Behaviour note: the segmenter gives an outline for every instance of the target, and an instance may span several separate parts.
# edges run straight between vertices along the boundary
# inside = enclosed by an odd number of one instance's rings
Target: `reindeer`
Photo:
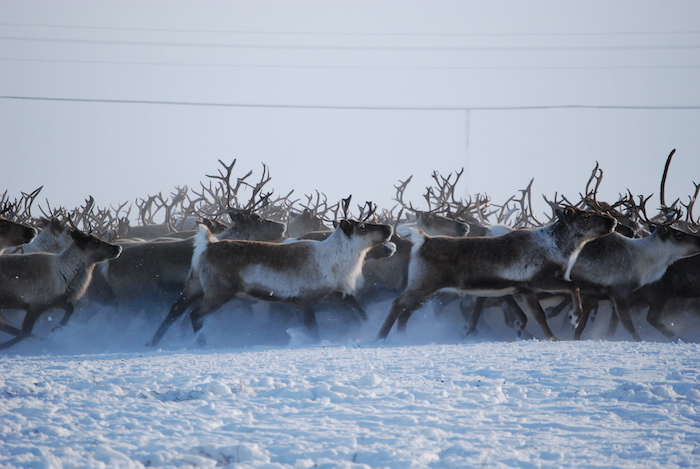
[[[122,309],[129,305],[140,308],[156,305],[170,305],[182,290],[190,270],[193,248],[193,237],[182,240],[152,241],[124,245],[124,251],[120,257],[102,265],[97,274],[90,297],[104,303],[116,302]],[[230,210],[229,215],[233,223],[224,231],[216,235],[221,239],[276,241],[282,237],[285,230],[284,224],[264,219],[257,214],[239,210]],[[215,226],[220,227],[220,224],[214,225],[210,220],[204,220],[210,230]]]
[[[614,305],[608,335],[613,335],[619,320],[636,341],[642,340],[633,325],[630,314],[630,306],[643,295],[635,291],[647,285],[657,283],[676,261],[700,254],[700,237],[672,227],[681,219],[682,211],[674,205],[667,207],[664,196],[669,163],[676,150],[672,150],[667,159],[661,181],[661,214],[652,220],[647,217],[646,204],[651,197],[639,196],[640,203],[635,206],[631,195],[621,201],[639,215],[652,231],[651,235],[641,238],[631,238],[616,232],[611,235],[593,240],[584,247],[571,272],[571,278],[581,289],[584,305],[581,316],[574,314],[572,321],[575,328],[574,339],[580,339],[591,312],[601,299],[610,299]],[[657,321],[660,314],[657,306],[666,300],[655,301],[652,294],[651,302],[656,304],[650,312],[650,322],[664,334],[670,333]],[[603,174],[600,170],[596,188],[584,198],[588,205],[595,207],[599,210],[609,212],[609,208],[601,206],[594,197]],[[694,200],[700,187],[696,187],[696,192],[687,208],[690,215]],[[676,273],[675,268],[666,280],[671,280]],[[648,288],[647,293],[652,292],[661,285]],[[668,292],[659,296],[668,298],[672,293]],[[672,290],[673,286],[667,283],[667,287]],[[599,170],[597,164],[594,173]],[[627,226],[636,226],[635,222]]]
[[[338,291],[348,294],[354,293],[362,284],[362,264],[366,254],[372,247],[389,242],[393,229],[387,225],[365,223],[344,219],[325,241],[304,240],[281,244],[245,241],[216,240],[205,226],[200,226],[200,232],[196,238],[191,270],[184,291],[150,341],[151,346],[157,345],[172,323],[185,312],[192,303],[189,298],[201,293],[203,301],[189,314],[195,335],[201,328],[205,317],[236,296],[244,296],[267,301],[282,301],[296,304],[300,310],[304,323],[314,336],[318,336],[318,329],[314,309],[315,304],[331,293]]]
[[[646,318],[649,323],[668,339],[675,339],[677,335],[660,321],[669,300],[676,298],[694,299],[700,297],[700,256],[694,256],[680,259],[670,264],[658,281],[651,282],[634,291],[630,302],[636,307],[649,307]],[[697,235],[700,224],[700,220],[694,218],[693,213],[694,204],[700,191],[700,184],[695,184],[695,190],[687,204],[682,204],[686,211],[686,220],[677,219],[674,224],[680,230]],[[613,320],[610,326],[611,331],[615,328],[617,321]],[[667,171],[672,152],[666,165],[665,172]],[[682,235],[676,234],[674,229],[674,237],[682,237]]]
[[[306,195],[307,201],[306,205],[302,205],[303,209],[300,213],[290,212],[287,224],[287,231],[286,235],[290,238],[296,238],[311,232],[329,232],[333,230],[324,223],[323,217],[329,209],[326,195],[316,191],[316,196],[315,203],[312,195]]]
[[[332,232],[331,228],[327,227],[322,219],[307,209],[304,209],[303,212],[290,214],[290,218],[287,226],[286,235],[290,238],[297,238],[311,232]]]
[[[35,228],[11,221],[0,215],[0,255],[7,249],[24,245],[33,241],[37,235],[37,231]]]
[[[398,318],[398,330],[404,330],[408,320],[414,311],[423,305],[426,300],[438,291],[447,288],[454,289],[477,296],[501,296],[534,291],[568,291],[574,298],[580,312],[580,299],[577,288],[569,281],[570,271],[580,251],[588,241],[611,233],[617,222],[611,217],[568,207],[557,212],[557,220],[551,224],[540,228],[516,230],[498,237],[453,238],[449,237],[430,237],[416,229],[412,234],[413,245],[409,267],[408,285],[401,295],[394,301],[379,334],[380,339],[386,338]],[[543,311],[537,302],[527,302],[547,338],[556,339],[548,325]]]
[[[643,286],[657,281],[662,278],[668,267],[678,260],[700,254],[700,237],[685,233],[670,226],[656,226],[650,237],[631,239],[617,233],[591,241],[584,247],[572,269],[571,278],[581,289],[582,295],[587,306],[583,308],[582,315],[572,317],[575,328],[574,339],[579,339],[585,327],[592,307],[599,298],[612,300],[615,315],[636,341],[642,340],[633,325],[629,312],[633,292]]]
[[[96,264],[119,257],[123,248],[102,241],[95,237],[73,229],[71,233],[73,243],[64,251],[58,254],[46,253],[12,254],[0,256],[0,308],[18,309],[27,311],[17,337],[0,344],[0,349],[7,348],[30,336],[37,319],[45,312],[53,308],[62,308],[66,312],[59,326],[64,326],[73,312],[73,305],[85,292],[91,280],[93,271]]]
[[[648,323],[669,339],[674,339],[679,336],[662,323],[661,319],[666,311],[668,302],[674,298],[697,299],[700,295],[700,256],[694,256],[689,258],[679,260],[670,265],[662,277],[655,282],[650,283],[633,292],[631,303],[635,306],[649,307],[646,318]]]

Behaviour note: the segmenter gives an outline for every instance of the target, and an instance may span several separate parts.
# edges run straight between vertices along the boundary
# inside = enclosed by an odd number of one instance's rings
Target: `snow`
[[[108,467],[413,468],[433,467],[548,468],[700,467],[700,344],[693,342],[665,342],[646,328],[639,331],[646,340],[636,344],[620,330],[614,340],[601,340],[596,334],[607,325],[602,311],[585,341],[544,342],[534,320],[526,328],[535,336],[516,340],[497,309],[486,310],[477,336],[463,338],[463,321],[456,306],[437,313],[431,304],[413,316],[404,335],[393,331],[383,343],[373,340],[390,305],[387,300],[368,308],[369,320],[362,325],[334,307],[318,312],[322,341],[313,343],[287,312],[259,304],[231,306],[207,319],[203,331],[209,345],[200,349],[190,330],[174,325],[157,350],[144,346],[160,320],[143,313],[121,316],[78,311],[64,329],[50,332],[59,317],[36,325],[36,336],[0,354],[0,468]],[[569,339],[565,316],[549,320],[557,335]],[[688,329],[695,316],[673,317],[674,326]]]

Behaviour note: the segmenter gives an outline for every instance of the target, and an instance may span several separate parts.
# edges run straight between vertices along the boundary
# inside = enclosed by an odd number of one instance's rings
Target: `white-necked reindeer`
[[[300,309],[304,323],[314,335],[318,336],[318,327],[315,316],[314,305],[328,295],[337,291],[347,294],[353,294],[362,284],[362,266],[366,253],[375,246],[389,242],[393,231],[390,226],[345,220],[341,220],[332,234],[325,241],[303,240],[283,244],[248,241],[216,240],[205,226],[200,226],[200,232],[196,238],[191,270],[184,291],[150,341],[150,345],[157,345],[169,327],[183,314],[192,303],[189,299],[202,295],[202,302],[189,314],[195,334],[201,329],[205,317],[236,296],[241,296],[268,301],[282,301],[296,304]]]
[[[516,230],[498,237],[453,238],[449,237],[430,237],[419,231],[412,232],[413,245],[410,261],[407,287],[393,303],[390,311],[379,333],[379,338],[386,338],[397,319],[399,331],[404,330],[412,313],[437,291],[444,289],[454,289],[477,296],[500,296],[537,291],[551,291],[570,292],[579,312],[581,308],[578,290],[569,280],[571,269],[580,251],[588,241],[611,233],[617,222],[611,217],[569,207],[557,212],[557,220],[553,223],[542,228]],[[527,303],[548,339],[555,338],[546,321],[545,315],[537,301]]]
[[[603,298],[612,300],[615,315],[635,340],[642,340],[633,325],[629,310],[633,292],[642,286],[658,281],[664,274],[669,266],[680,259],[700,254],[700,237],[683,232],[672,227],[663,225],[656,228],[649,237],[632,239],[616,233],[592,241],[585,246],[572,269],[571,278],[580,288],[583,296],[595,300]],[[575,328],[574,338],[579,339],[586,325],[591,309],[590,305],[583,308],[582,315],[573,317]]]

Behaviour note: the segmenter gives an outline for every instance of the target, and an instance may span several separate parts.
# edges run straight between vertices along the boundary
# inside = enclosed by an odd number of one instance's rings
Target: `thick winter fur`
[[[29,244],[22,247],[22,252],[25,253],[39,252],[60,253],[64,251],[70,246],[73,241],[70,232],[70,228],[67,223],[61,221],[56,218],[47,219],[42,217],[41,224],[41,229],[37,237]]]
[[[115,301],[123,309],[133,309],[138,310],[143,307],[152,308],[155,304],[168,308],[182,291],[191,265],[193,248],[193,237],[183,240],[153,241],[125,244],[123,253],[119,258],[102,265],[97,274],[93,288],[94,298],[102,302]],[[222,239],[234,239],[272,241],[280,239],[286,230],[284,224],[264,219],[257,214],[234,212],[230,215],[234,223],[217,236]],[[202,221],[211,229],[210,221]]]
[[[545,291],[570,291],[578,297],[578,293],[566,278],[578,254],[586,242],[611,233],[615,225],[614,218],[572,208],[559,211],[557,220],[552,224],[541,228],[515,231],[496,237],[453,238],[449,237],[430,237],[419,231],[414,231],[407,287],[398,299],[393,302],[391,309],[379,333],[379,338],[386,338],[395,321],[399,319],[399,330],[403,330],[412,313],[422,305],[425,300],[441,289],[455,289],[477,296],[502,296],[520,292]],[[555,338],[546,322],[543,310],[532,311],[548,338]]]
[[[667,307],[667,303],[672,299],[678,298],[689,299],[696,299],[700,297],[700,256],[694,256],[689,258],[681,259],[670,265],[663,276],[657,281],[644,286],[633,292],[633,302],[636,306],[649,307],[647,321],[660,332],[670,339],[677,338],[676,334],[660,321]]]
[[[321,218],[315,215],[310,210],[305,210],[297,214],[292,214],[287,226],[286,235],[290,238],[296,238],[311,232],[329,232],[333,230],[326,226]]]
[[[18,247],[28,243],[31,243],[37,235],[37,230],[31,227],[11,221],[1,216],[0,217],[0,254],[2,254],[7,248]]]
[[[116,258],[121,254],[121,247],[106,243],[91,235],[72,231],[73,243],[63,252],[58,254],[44,253],[16,254],[0,256],[0,308],[19,309],[27,311],[18,336],[2,344],[0,348],[6,348],[31,335],[34,324],[41,314],[54,307],[63,308],[66,313],[60,325],[64,325],[74,310],[72,304],[85,293],[92,276],[93,269],[97,263]]]
[[[590,242],[583,249],[571,272],[571,278],[581,289],[584,296],[588,296],[608,298],[612,300],[616,317],[636,340],[642,340],[633,325],[629,312],[629,308],[632,292],[643,286],[657,281],[662,278],[669,266],[677,260],[700,254],[700,237],[682,232],[669,226],[659,226],[649,237],[632,239],[616,233]],[[579,339],[585,327],[591,308],[583,308],[583,314],[577,322],[574,338]]]
[[[202,301],[190,315],[195,333],[199,331],[206,316],[234,297],[240,296],[269,301],[285,301],[297,304],[301,310],[305,324],[315,334],[319,334],[313,306],[327,295],[335,291],[352,294],[362,285],[362,265],[366,254],[374,246],[388,242],[393,232],[389,226],[342,220],[334,232],[324,241],[301,240],[296,242],[282,244],[246,241],[215,240],[205,227],[201,227],[195,243],[191,272],[184,292],[156,333],[150,343],[156,345],[170,326],[192,303],[189,298],[195,296],[201,291]]]
[[[415,222],[401,225],[397,228],[397,233],[402,236],[407,236],[410,232],[410,228],[419,228],[425,233],[430,236],[447,236],[460,237],[467,236],[470,232],[470,226],[468,223],[432,213],[418,211]]]

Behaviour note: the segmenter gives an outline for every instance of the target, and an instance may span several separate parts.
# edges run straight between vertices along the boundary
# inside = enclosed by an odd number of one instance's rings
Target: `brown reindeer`
[[[193,237],[182,240],[149,241],[124,245],[124,251],[120,257],[102,266],[97,273],[91,298],[104,303],[116,302],[121,310],[151,308],[156,305],[168,307],[183,289],[190,268],[193,249]],[[229,213],[233,223],[224,231],[216,235],[222,239],[234,239],[268,241],[275,241],[281,238],[285,229],[284,224],[265,219],[254,213],[236,210]],[[205,222],[210,229],[217,225],[206,219]]]
[[[413,246],[411,255],[407,288],[393,303],[390,311],[379,333],[379,338],[386,338],[395,322],[399,321],[399,330],[404,330],[410,317],[428,298],[441,289],[454,289],[477,296],[499,296],[537,291],[565,291],[574,296],[580,312],[580,299],[577,288],[569,281],[569,275],[576,258],[586,242],[613,231],[616,221],[610,217],[569,207],[559,211],[555,222],[542,228],[516,230],[498,237],[453,238],[449,237],[430,237],[417,230],[412,233]],[[543,311],[536,301],[528,303],[547,338],[555,338],[548,325]]]
[[[0,216],[0,255],[8,248],[18,247],[33,241],[37,235],[37,231],[35,228],[19,223],[14,222],[9,220],[4,217]]]
[[[71,246],[63,252],[56,254],[46,253],[12,254],[0,256],[0,308],[25,310],[26,312],[19,334],[14,338],[0,344],[0,348],[7,348],[30,336],[37,319],[45,312],[53,308],[61,308],[65,310],[65,314],[59,326],[64,326],[73,312],[73,305],[85,292],[91,280],[95,264],[119,257],[121,251],[121,247],[106,243],[91,235],[86,234],[74,229],[71,233],[73,240]]]

